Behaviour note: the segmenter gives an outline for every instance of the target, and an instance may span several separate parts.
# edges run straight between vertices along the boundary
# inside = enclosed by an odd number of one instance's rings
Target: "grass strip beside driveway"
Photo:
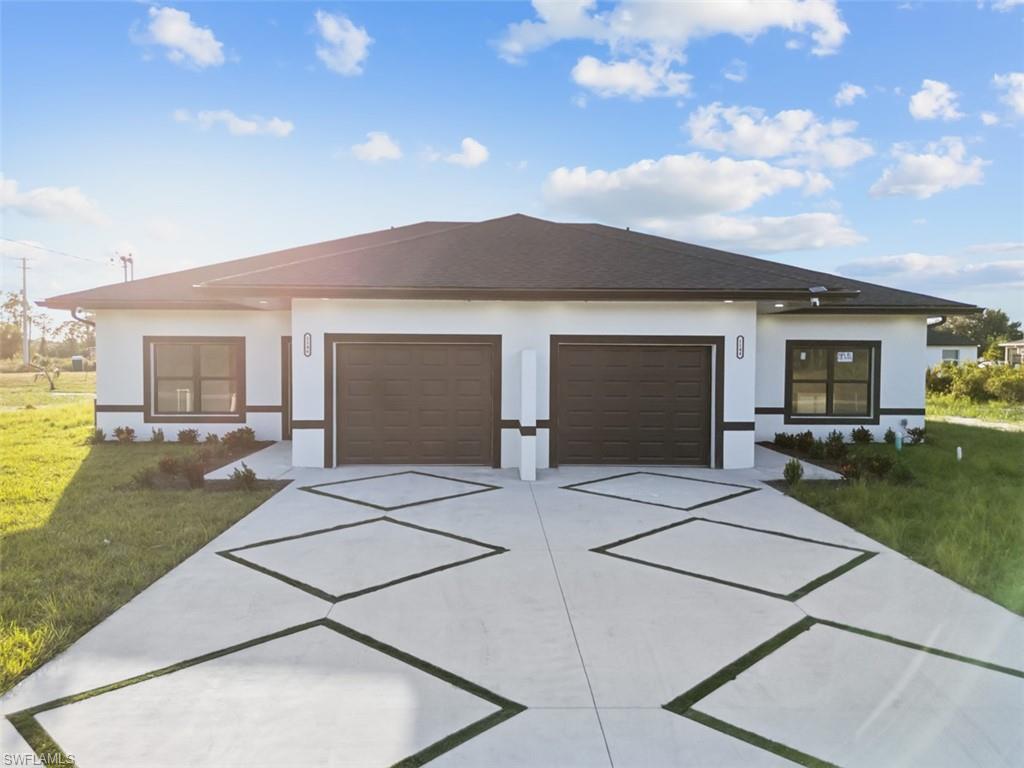
[[[276,489],[265,487],[252,491],[142,490],[131,485],[132,475],[143,467],[154,466],[162,455],[183,456],[190,448],[176,444],[86,445],[92,430],[92,403],[82,401],[0,414],[0,589],[0,691],[4,690],[65,648],[131,598],[272,495]]]
[[[788,491],[794,497],[1019,614],[1024,614],[1024,460],[1024,434],[929,421],[925,444],[905,448],[901,454],[916,478],[906,486],[882,481],[803,481]],[[956,446],[963,447],[964,461],[956,461]],[[877,446],[875,450],[893,450],[887,446]]]

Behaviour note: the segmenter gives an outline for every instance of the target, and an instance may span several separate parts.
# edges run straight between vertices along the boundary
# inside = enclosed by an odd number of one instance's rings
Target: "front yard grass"
[[[0,692],[61,651],[128,600],[272,495],[274,488],[262,487],[253,491],[149,490],[131,486],[132,475],[165,455],[181,456],[190,448],[178,444],[88,445],[86,441],[93,431],[91,402],[80,401],[0,413],[0,620]]]
[[[51,392],[45,376],[29,373],[0,373],[0,411],[22,408],[27,406],[36,407],[78,401],[84,399],[91,399],[95,389],[95,372],[62,372],[56,381],[56,392]]]
[[[986,421],[1016,423],[1024,423],[1024,404],[999,401],[977,402],[947,394],[941,394],[929,393],[926,399],[926,411],[928,416],[950,416],[974,418]]]
[[[794,497],[1021,615],[1024,610],[1024,434],[929,421],[925,444],[905,448],[901,455],[916,477],[908,486],[881,481],[832,482],[828,481],[802,481],[788,491]],[[956,462],[956,446],[963,447],[964,461]],[[870,450],[893,451],[891,446],[877,445]]]

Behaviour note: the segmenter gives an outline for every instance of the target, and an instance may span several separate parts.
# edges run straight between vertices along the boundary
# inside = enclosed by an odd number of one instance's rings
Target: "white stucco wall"
[[[537,370],[536,415],[539,420],[549,418],[549,348],[551,335],[648,335],[725,336],[724,422],[753,422],[756,346],[756,309],[754,303],[580,302],[406,301],[293,299],[291,333],[293,338],[294,420],[322,420],[324,416],[324,333],[459,334],[497,334],[502,336],[502,392],[501,419],[520,419],[521,350],[535,349]],[[753,466],[753,431],[726,431],[723,442],[723,461],[726,469]],[[323,432],[318,429],[295,430],[293,440],[293,462],[300,466],[323,466]],[[502,430],[502,466],[519,466],[520,438],[515,430]],[[536,447],[538,467],[548,466],[548,430],[539,430]],[[745,336],[745,354],[742,360],[736,357],[736,335]],[[302,350],[304,333],[311,334],[311,355],[306,357]]]
[[[958,350],[959,354],[959,359],[957,363],[976,362],[978,358],[978,350],[976,346],[938,345],[927,345],[925,351],[925,368],[928,369],[940,364],[943,360],[942,354],[946,350]]]
[[[924,375],[926,318],[915,316],[802,315],[798,316],[762,315],[758,324],[756,402],[758,408],[780,408],[784,405],[786,340],[852,340],[881,342],[880,379],[880,409],[922,410],[925,404]],[[813,425],[785,424],[782,414],[757,414],[756,419],[756,440],[771,440],[776,432],[793,432],[809,430],[822,437],[836,427],[847,433],[856,425],[833,424]],[[905,418],[911,427],[924,425],[924,415],[883,415],[878,425],[866,425],[880,440],[888,427],[899,428],[901,420]]]
[[[143,336],[245,336],[246,405],[281,406],[280,365],[280,338],[290,333],[289,313],[285,311],[242,311],[144,310],[98,310],[96,316],[97,405],[142,406],[144,389],[143,376]],[[221,434],[239,427],[242,423],[146,423],[142,412],[97,412],[97,425],[110,436],[116,426],[133,426],[138,440],[149,440],[154,427],[163,429],[166,439],[174,440],[179,429],[194,427],[203,435],[210,432]],[[244,423],[253,428],[261,441],[281,439],[281,414],[277,412],[248,412]]]

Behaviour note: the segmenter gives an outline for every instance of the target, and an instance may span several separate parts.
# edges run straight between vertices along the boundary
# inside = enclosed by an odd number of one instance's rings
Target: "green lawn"
[[[904,449],[903,455],[916,480],[906,487],[876,480],[847,483],[803,481],[790,491],[794,497],[1018,613],[1024,613],[1024,434],[928,421],[926,443]],[[963,462],[955,461],[956,446],[963,447]],[[874,450],[894,450],[888,446],[876,446]]]
[[[929,394],[926,399],[926,407],[928,416],[954,416],[974,418],[986,421],[1024,423],[1024,404],[1020,404],[997,401],[993,401],[985,403],[977,403],[961,398],[956,398],[950,395],[934,394]]]
[[[175,444],[86,445],[93,428],[91,403],[79,400],[25,410],[0,412],[0,616],[0,692],[6,689],[64,648],[181,561],[268,498],[275,490],[266,487],[254,491],[142,490],[130,486],[131,477],[140,467],[153,466],[161,455],[179,455],[189,448]]]
[[[95,372],[63,372],[56,380],[56,392],[50,392],[48,383],[45,377],[30,373],[0,373],[0,411],[22,408],[26,406],[36,407],[90,399],[95,391]]]

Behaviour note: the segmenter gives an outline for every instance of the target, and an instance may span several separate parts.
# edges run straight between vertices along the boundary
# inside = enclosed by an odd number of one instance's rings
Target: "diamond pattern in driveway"
[[[1010,723],[1024,664],[1024,621],[760,483],[756,471],[572,468],[542,472],[536,484],[521,483],[512,471],[459,467],[423,471],[350,467],[336,470],[290,470],[295,482],[203,548],[1,699],[2,712],[24,732],[34,719],[83,766],[161,762],[168,764],[387,764],[421,751],[438,766],[678,766],[782,765],[798,753],[850,765],[872,763],[883,745],[904,764],[969,764],[973,754],[998,762],[1021,746]],[[822,621],[781,645],[777,640],[809,615]],[[126,685],[73,703],[65,698],[128,680]],[[863,551],[879,553],[835,574]],[[809,593],[793,590],[833,573]],[[632,559],[594,552],[603,545]]]

